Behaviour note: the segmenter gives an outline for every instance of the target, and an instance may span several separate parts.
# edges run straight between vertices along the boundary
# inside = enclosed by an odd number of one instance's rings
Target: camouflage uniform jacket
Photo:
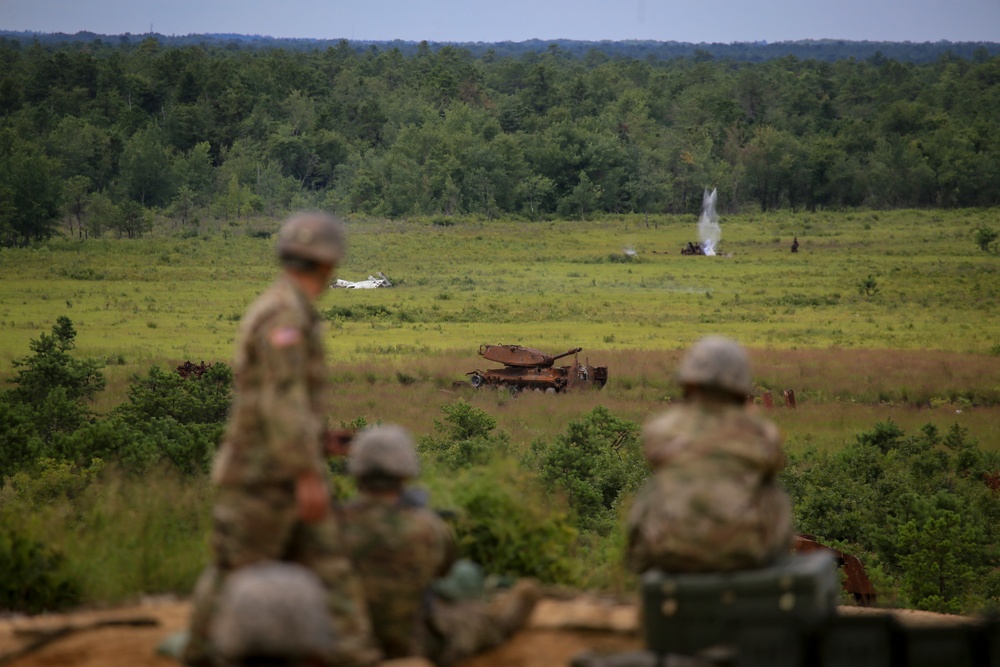
[[[674,407],[645,425],[642,448],[655,473],[639,493],[628,520],[628,566],[638,572],[655,567],[670,571],[700,571],[741,569],[763,566],[791,548],[793,536],[789,497],[776,485],[775,476],[785,465],[778,429],[771,423],[747,412],[743,406],[713,406],[691,403]]]
[[[320,320],[310,301],[290,279],[281,276],[251,307],[241,323],[234,366],[235,396],[227,428],[213,471],[213,480],[222,487],[291,482],[301,471],[313,470],[325,475],[322,448],[327,371],[323,356]]]
[[[450,528],[431,510],[401,501],[362,494],[359,498],[342,509],[342,533],[352,564],[361,577],[376,639],[386,658],[390,659],[411,656],[427,656],[427,619],[431,598],[430,586],[434,579],[447,572],[455,558],[455,544]]]

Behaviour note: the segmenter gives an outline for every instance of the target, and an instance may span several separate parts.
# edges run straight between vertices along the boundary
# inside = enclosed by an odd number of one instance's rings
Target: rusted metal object
[[[843,586],[845,591],[852,595],[856,603],[862,606],[871,606],[876,602],[877,596],[873,584],[867,576],[865,569],[861,561],[856,557],[820,543],[815,536],[798,532],[795,537],[794,550],[798,553],[806,553],[819,550],[827,550],[833,552],[837,560],[838,565],[843,571],[845,575]]]
[[[794,409],[797,407],[794,390],[788,389],[783,392],[785,400],[786,407]]]
[[[476,388],[486,387],[507,389],[513,395],[525,390],[535,390],[553,393],[587,387],[600,389],[607,383],[607,367],[593,367],[586,360],[581,364],[577,354],[583,349],[578,347],[557,355],[551,355],[536,349],[513,345],[481,345],[478,353],[486,359],[503,364],[503,368],[477,370],[467,373],[471,385]],[[574,354],[573,364],[556,368],[555,361]]]
[[[176,367],[176,371],[184,380],[193,377],[199,380],[212,366],[212,364],[201,361],[200,364],[195,364],[189,360]]]
[[[768,409],[772,409],[774,407],[772,394],[769,390],[762,393],[762,398],[763,406]]]
[[[536,349],[523,347],[516,345],[480,345],[479,354],[489,360],[498,362],[510,367],[552,367],[555,361],[570,355],[577,353],[583,349],[578,347],[558,355],[550,355]]]

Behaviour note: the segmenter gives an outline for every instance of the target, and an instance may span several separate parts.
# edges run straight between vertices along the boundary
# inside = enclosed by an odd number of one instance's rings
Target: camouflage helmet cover
[[[352,443],[348,468],[350,474],[357,478],[376,473],[404,479],[415,478],[419,473],[419,464],[413,439],[405,429],[396,425],[384,425],[364,429]]]
[[[221,591],[217,609],[211,628],[211,639],[221,656],[233,661],[254,657],[291,659],[327,655],[334,649],[335,642],[329,616],[324,586],[316,575],[301,565],[271,561],[240,568],[227,577]]]
[[[284,222],[278,233],[277,252],[280,257],[293,257],[328,264],[339,264],[345,253],[346,241],[342,221],[324,212],[316,211],[306,211],[294,214]]]
[[[744,348],[731,339],[717,336],[709,336],[700,340],[688,350],[679,367],[677,374],[677,381],[682,384],[716,388],[740,396],[746,396],[753,391],[750,363],[748,355]]]

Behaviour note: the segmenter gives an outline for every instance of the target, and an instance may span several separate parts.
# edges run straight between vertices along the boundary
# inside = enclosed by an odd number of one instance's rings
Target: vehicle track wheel
[[[478,374],[475,374],[471,376],[469,381],[472,387],[479,388],[484,384],[484,377]]]
[[[509,393],[512,397],[516,397],[521,391],[519,387],[515,385],[510,385],[507,389]]]

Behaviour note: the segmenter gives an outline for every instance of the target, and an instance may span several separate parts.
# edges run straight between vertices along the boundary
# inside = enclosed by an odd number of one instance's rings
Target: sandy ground
[[[32,617],[13,617],[0,619],[0,665],[15,667],[176,667],[178,662],[155,654],[156,648],[164,638],[186,627],[189,610],[188,601],[169,598],[146,599],[137,605],[114,609]],[[569,600],[543,599],[525,629],[500,648],[467,661],[459,667],[550,667],[567,664],[572,657],[590,649],[602,653],[641,648],[636,607],[583,596]],[[937,625],[974,622],[968,618],[912,611],[894,612],[907,625]],[[20,658],[13,655],[39,637],[42,632],[68,628],[79,628]],[[122,620],[156,622],[144,627],[95,627],[95,624]],[[888,613],[883,610],[840,608],[843,614]]]

